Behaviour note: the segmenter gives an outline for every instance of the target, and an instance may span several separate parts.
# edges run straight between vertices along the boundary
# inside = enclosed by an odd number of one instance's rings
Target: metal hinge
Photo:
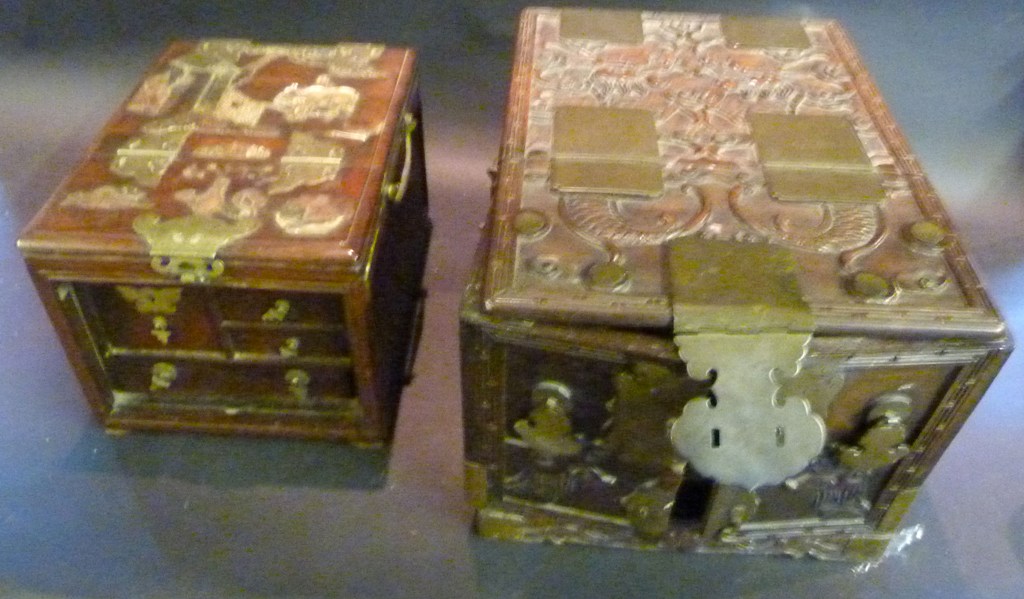
[[[205,283],[223,274],[224,263],[215,257],[218,250],[232,241],[248,236],[260,228],[260,222],[254,218],[230,222],[212,217],[195,214],[163,221],[158,215],[150,213],[138,216],[132,226],[148,243],[152,257],[151,266],[158,273],[175,277],[183,283]]]

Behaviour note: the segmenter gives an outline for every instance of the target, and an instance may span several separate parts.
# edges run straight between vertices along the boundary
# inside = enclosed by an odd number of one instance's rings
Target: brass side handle
[[[289,387],[289,391],[296,399],[304,401],[308,398],[308,389],[311,379],[308,373],[299,369],[290,369],[285,374],[285,380]]]
[[[395,202],[401,202],[407,190],[412,164],[412,134],[418,123],[411,113],[407,112],[403,114],[403,122],[405,130],[405,153],[403,166],[399,182],[386,184],[384,188],[385,194],[389,199]]]
[[[150,391],[155,391],[168,389],[176,379],[178,375],[177,369],[173,364],[165,362],[159,362],[154,364],[151,370],[151,378]]]
[[[278,299],[271,308],[264,312],[261,318],[262,322],[275,323],[283,322],[288,315],[291,309],[290,301],[283,299]]]

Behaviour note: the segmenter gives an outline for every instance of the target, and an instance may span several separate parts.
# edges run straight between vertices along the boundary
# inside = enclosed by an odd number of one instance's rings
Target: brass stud
[[[884,299],[892,296],[895,291],[893,286],[888,279],[876,274],[868,272],[861,272],[854,276],[850,284],[850,290],[853,294],[870,299]]]
[[[552,279],[557,279],[563,274],[563,270],[560,264],[557,256],[544,255],[535,257],[528,261],[528,268],[534,273],[545,278]]]
[[[947,281],[946,277],[940,274],[928,274],[919,278],[917,282],[920,289],[930,291],[939,289],[945,285]]]
[[[587,282],[591,287],[598,290],[609,291],[618,289],[625,285],[629,279],[629,273],[625,268],[612,262],[592,264],[587,270],[586,275]]]

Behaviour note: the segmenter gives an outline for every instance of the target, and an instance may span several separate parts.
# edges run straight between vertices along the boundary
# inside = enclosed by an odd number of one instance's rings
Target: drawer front
[[[98,336],[111,346],[117,348],[159,350],[219,350],[220,344],[217,326],[206,307],[206,299],[202,289],[185,287],[106,285],[81,285],[80,289],[88,309],[94,313],[93,320],[99,324]]]
[[[230,407],[279,408],[328,408],[345,403],[357,393],[350,370],[344,367],[328,368],[297,368],[286,366],[258,366],[212,363],[182,360],[160,360],[129,358],[113,358],[108,365],[116,393],[128,403],[184,403],[198,406],[211,405]]]
[[[273,330],[246,328],[244,329],[231,329],[228,333],[236,358],[259,357],[278,357],[283,359],[302,358],[332,358],[348,356],[350,351],[346,335],[340,331],[317,331]]]
[[[230,322],[296,324],[338,326],[343,325],[343,309],[341,297],[337,295],[292,293],[261,290],[216,289],[212,292],[222,318]]]

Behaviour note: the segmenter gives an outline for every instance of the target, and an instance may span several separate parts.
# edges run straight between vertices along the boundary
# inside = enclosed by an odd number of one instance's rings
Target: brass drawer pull
[[[151,370],[151,378],[150,391],[167,390],[176,379],[178,374],[176,367],[173,364],[165,362],[159,362],[154,364]]]
[[[283,299],[279,299],[275,301],[274,306],[267,310],[261,317],[263,322],[271,322],[269,323],[283,322],[289,313],[291,308],[290,301]]]
[[[288,384],[290,393],[298,400],[306,400],[308,397],[308,388],[310,381],[310,377],[308,373],[299,369],[291,369],[286,372],[285,376],[285,380]]]
[[[280,355],[285,358],[295,358],[298,354],[300,343],[300,339],[297,337],[290,337],[285,339],[284,343],[280,346],[279,351]]]
[[[163,345],[167,345],[171,336],[171,332],[166,318],[162,316],[155,316],[153,319],[153,328],[150,333]]]
[[[402,118],[405,131],[405,153],[403,166],[399,182],[395,183],[388,183],[384,188],[386,196],[391,200],[395,202],[401,202],[406,192],[411,172],[412,162],[412,134],[418,124],[415,118],[411,113],[404,113]]]

